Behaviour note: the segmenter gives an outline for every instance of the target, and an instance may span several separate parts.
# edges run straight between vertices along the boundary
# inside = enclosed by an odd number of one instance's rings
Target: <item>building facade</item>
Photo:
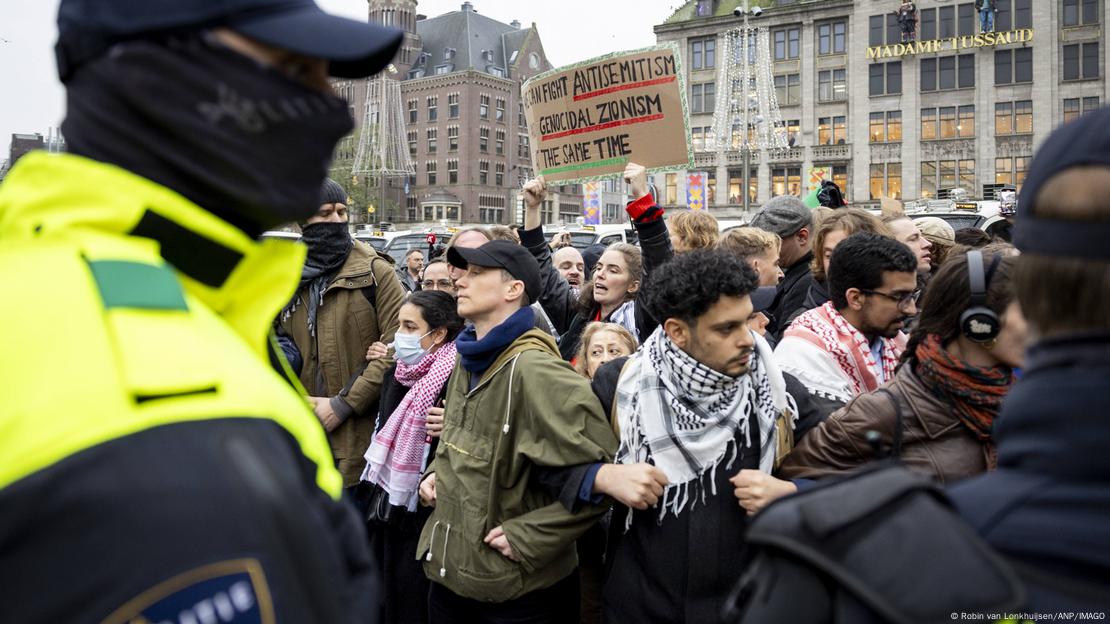
[[[1109,0],[999,0],[992,29],[985,30],[972,0],[917,0],[917,21],[912,40],[904,40],[895,13],[900,0],[749,0],[750,6],[760,5],[761,14],[749,16],[749,25],[767,27],[776,96],[791,144],[790,149],[751,154],[748,194],[753,207],[781,194],[805,195],[809,179],[820,174],[839,183],[851,204],[876,205],[883,196],[904,201],[942,197],[951,189],[964,188],[971,197],[988,198],[1002,184],[1021,185],[1035,149],[1056,126],[1108,103],[1106,26],[1110,21]],[[677,42],[685,57],[696,168],[709,178],[711,210],[723,216],[741,215],[744,160],[739,152],[717,152],[712,116],[724,86],[717,83],[721,34],[741,24],[733,12],[743,0],[692,0],[655,28],[659,42]],[[685,175],[654,176],[667,205],[683,205]]]
[[[506,24],[480,14],[470,2],[461,3],[460,10],[429,18],[419,14],[416,0],[368,0],[370,20],[406,30],[405,40],[393,63],[401,88],[407,146],[415,166],[414,176],[389,181],[382,201],[371,188],[368,202],[383,204],[370,221],[456,225],[464,223],[509,224],[518,218],[522,183],[534,176],[529,141],[520,95],[522,82],[551,68],[535,24],[525,28],[518,21]],[[359,124],[365,107],[366,81],[337,81],[336,90],[351,102],[353,115]],[[577,190],[573,187],[554,189],[544,219],[555,222]],[[356,155],[358,130],[339,144],[335,157],[339,169]],[[576,200],[581,213],[580,190]]]

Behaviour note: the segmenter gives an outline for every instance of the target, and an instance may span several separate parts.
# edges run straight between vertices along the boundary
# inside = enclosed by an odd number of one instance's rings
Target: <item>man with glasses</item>
[[[831,301],[798,317],[785,333],[775,352],[775,359],[784,372],[794,375],[804,384],[822,411],[827,414],[842,406],[858,394],[874,390],[892,376],[906,343],[903,332],[906,318],[917,314],[916,302],[920,294],[917,288],[916,273],[918,261],[913,252],[902,243],[883,236],[861,232],[848,237],[835,248],[827,270]]]
[[[420,285],[423,290],[437,290],[446,292],[452,296],[457,298],[457,290],[451,277],[450,265],[442,258],[436,258],[429,261],[423,272],[423,277]]]

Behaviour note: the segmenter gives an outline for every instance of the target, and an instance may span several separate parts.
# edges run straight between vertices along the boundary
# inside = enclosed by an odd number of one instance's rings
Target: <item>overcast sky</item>
[[[558,1],[472,0],[476,11],[505,23],[516,19],[526,26],[536,22],[545,49],[553,65],[559,66],[614,51],[651,45],[656,41],[652,27],[666,19],[675,9],[683,4],[682,0],[564,0]],[[59,125],[64,113],[64,93],[57,80],[53,52],[56,35],[55,20],[58,0],[0,0],[0,160],[6,159],[11,133],[46,133],[48,127]],[[329,12],[364,19],[367,14],[367,0],[316,0]],[[459,9],[463,0],[422,0],[417,8],[420,12],[431,17]]]

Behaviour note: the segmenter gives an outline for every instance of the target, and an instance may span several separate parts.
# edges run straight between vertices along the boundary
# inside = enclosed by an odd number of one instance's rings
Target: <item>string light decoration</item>
[[[782,119],[774,86],[769,45],[769,30],[765,27],[749,27],[745,25],[725,32],[720,43],[721,57],[724,61],[719,67],[717,80],[719,93],[723,95],[722,105],[717,105],[714,117],[716,148],[717,153],[762,151],[783,152],[791,148],[787,129]],[[748,132],[741,132],[746,127]]]
[[[408,150],[400,84],[398,80],[389,77],[387,71],[367,80],[367,98],[355,157],[352,167],[352,175],[361,175],[380,182],[390,177],[410,176],[415,174],[415,167]]]

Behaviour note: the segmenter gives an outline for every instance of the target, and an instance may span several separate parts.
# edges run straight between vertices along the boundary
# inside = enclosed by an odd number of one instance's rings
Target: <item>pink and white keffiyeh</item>
[[[402,384],[410,388],[401,402],[375,436],[365,455],[367,464],[361,479],[380,486],[387,492],[391,506],[402,506],[411,512],[417,508],[419,483],[423,469],[428,439],[426,429],[426,415],[428,408],[432,407],[452,372],[456,362],[456,350],[454,342],[449,342],[436,351],[427,355],[412,367],[398,361],[395,378]]]

